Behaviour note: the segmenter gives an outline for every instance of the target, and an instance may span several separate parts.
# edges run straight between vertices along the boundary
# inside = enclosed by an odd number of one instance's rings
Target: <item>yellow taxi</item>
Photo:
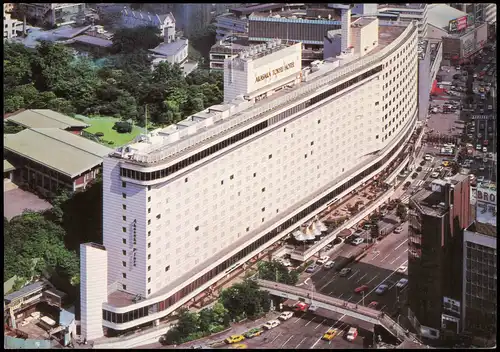
[[[448,167],[450,164],[450,162],[448,161],[443,161],[442,164],[444,167]]]
[[[329,341],[330,341],[336,337],[338,335],[339,331],[338,329],[334,328],[335,329],[330,329],[323,335],[323,339]]]
[[[229,344],[237,343],[245,339],[246,338],[242,335],[233,335],[227,338],[226,338],[225,342]]]

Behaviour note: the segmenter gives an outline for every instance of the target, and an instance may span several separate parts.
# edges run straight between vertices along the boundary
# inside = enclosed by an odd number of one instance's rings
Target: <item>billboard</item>
[[[462,16],[462,17],[455,19],[451,20],[449,23],[449,32],[453,32],[460,31],[467,28],[467,16]]]
[[[476,40],[475,31],[473,31],[461,37],[461,56],[462,58],[466,58],[473,54],[476,50]]]

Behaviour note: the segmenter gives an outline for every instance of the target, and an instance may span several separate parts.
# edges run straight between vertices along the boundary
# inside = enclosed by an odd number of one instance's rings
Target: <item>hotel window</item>
[[[148,243],[148,248],[151,248],[151,242]]]
[[[126,227],[122,227],[122,230],[125,234],[126,230]]]
[[[169,265],[165,267],[165,272],[169,271],[170,267],[170,265]]]
[[[151,219],[148,219],[148,225],[152,224],[151,223]]]
[[[151,202],[151,197],[149,196],[148,198],[148,202]]]
[[[148,208],[148,214],[151,213],[151,208]]]
[[[122,284],[123,291],[124,290],[128,289],[126,288],[128,287],[124,284]]]
[[[122,250],[122,254],[125,255],[126,255],[126,250]]]
[[[122,266],[125,267],[126,267],[126,262],[124,261],[122,261]]]
[[[126,198],[126,194],[124,193],[122,193],[122,196],[125,200]]]
[[[151,186],[148,186],[148,191],[152,190],[151,189]]]
[[[148,266],[148,271],[151,271],[151,266]]]
[[[122,273],[122,276],[125,280],[127,277],[126,273]]]
[[[185,178],[185,182],[187,183],[188,182],[188,178]]]
[[[124,222],[125,220],[126,222],[126,216],[122,216]]]
[[[148,294],[152,293],[151,292],[151,289],[148,289]]]
[[[122,187],[125,188],[126,186],[126,182],[124,181],[122,181]]]
[[[124,203],[122,206],[123,210],[126,210],[126,206]]]
[[[148,277],[148,283],[152,282],[151,281],[151,277]]]

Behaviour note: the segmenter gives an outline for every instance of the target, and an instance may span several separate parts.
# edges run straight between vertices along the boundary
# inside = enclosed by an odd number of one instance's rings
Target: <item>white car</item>
[[[329,260],[331,261],[326,262],[324,266],[325,269],[329,269],[333,268],[333,267],[335,263],[336,262]]]
[[[401,266],[396,270],[401,273],[405,273],[407,270],[407,266],[403,265]]]
[[[424,158],[424,160],[428,161],[432,160],[432,156],[430,154],[426,154]]]
[[[352,242],[352,244],[356,246],[364,242],[364,239],[359,237],[355,239]]]
[[[291,311],[286,311],[282,313],[281,314],[278,318],[279,319],[285,321],[291,318],[292,316],[293,318],[293,312]]]
[[[330,257],[328,256],[324,256],[320,257],[317,261],[318,266],[319,265],[322,265],[329,261]]]
[[[487,147],[483,147],[482,150],[484,153],[487,153]]]
[[[485,178],[484,176],[481,176],[477,177],[477,182],[484,182]]]
[[[403,227],[401,226],[397,227],[394,231],[394,233],[398,234],[402,232],[403,231]]]
[[[263,329],[264,328],[268,330],[272,329],[280,325],[280,321],[276,320],[271,320],[267,322],[263,325]]]
[[[439,172],[434,172],[429,176],[432,178],[438,178],[439,176]]]

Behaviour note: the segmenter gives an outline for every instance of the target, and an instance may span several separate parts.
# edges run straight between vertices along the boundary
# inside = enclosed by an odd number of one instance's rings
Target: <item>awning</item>
[[[293,233],[294,238],[298,241],[303,241],[314,240],[315,238],[316,237],[312,235],[308,235],[299,230],[298,230]]]
[[[325,232],[329,230],[328,229],[324,223],[319,220],[318,219],[315,223],[315,225],[321,232]]]
[[[431,94],[436,95],[441,95],[445,94],[446,90],[438,87],[438,83],[437,80],[434,80],[431,91]]]

